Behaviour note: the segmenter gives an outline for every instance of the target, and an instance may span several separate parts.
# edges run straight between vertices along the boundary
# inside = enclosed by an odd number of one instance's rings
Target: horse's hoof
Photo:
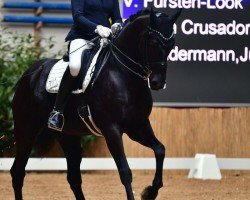
[[[155,200],[158,194],[158,190],[151,186],[149,186],[145,188],[141,194],[141,200]]]

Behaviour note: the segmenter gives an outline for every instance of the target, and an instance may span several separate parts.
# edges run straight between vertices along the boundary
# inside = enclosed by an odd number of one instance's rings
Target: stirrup
[[[64,116],[61,112],[54,110],[50,113],[50,116],[48,122],[48,128],[61,132],[62,132],[64,125]],[[63,121],[62,122],[61,126],[60,123],[60,121],[59,120]],[[61,119],[58,119],[59,118],[61,117]],[[57,117],[57,119],[56,118],[54,117]]]

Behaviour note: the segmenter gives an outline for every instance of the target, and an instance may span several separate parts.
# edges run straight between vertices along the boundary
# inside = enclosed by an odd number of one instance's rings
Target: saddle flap
[[[62,77],[67,68],[69,64],[69,62],[64,62],[64,60],[62,59],[55,63],[55,64],[52,68],[48,76],[46,84],[46,88],[47,92],[52,93],[56,93],[58,92]]]

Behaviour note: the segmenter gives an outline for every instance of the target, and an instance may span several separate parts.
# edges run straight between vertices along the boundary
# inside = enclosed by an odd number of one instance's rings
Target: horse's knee
[[[78,186],[82,184],[81,174],[80,171],[77,170],[77,172],[75,171],[68,171],[67,178],[67,180],[71,187],[74,186],[78,185],[76,186]]]
[[[132,173],[130,169],[129,168],[127,169],[120,169],[119,172],[121,181],[123,185],[131,184],[132,182]]]
[[[165,157],[165,146],[162,144],[160,144],[156,146],[155,149],[155,153],[158,158],[164,159]]]
[[[14,162],[10,170],[10,173],[12,177],[14,176],[15,172],[15,162]]]
[[[80,61],[77,57],[76,59],[71,60],[69,66],[70,70],[70,74],[75,77],[78,76],[81,66],[81,59]]]
[[[80,177],[76,176],[68,175],[67,178],[68,183],[70,184],[71,188],[77,186],[81,185],[82,183],[82,181]]]
[[[13,181],[16,177],[15,172],[15,165],[14,163],[10,170],[10,172],[12,179],[12,183]]]

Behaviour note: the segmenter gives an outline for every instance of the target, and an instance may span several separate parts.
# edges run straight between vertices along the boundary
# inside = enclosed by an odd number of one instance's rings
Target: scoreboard
[[[126,18],[141,9],[153,7],[154,9],[171,15],[175,12],[177,8],[183,8],[182,14],[175,24],[174,28],[176,36],[176,45],[171,52],[168,58],[167,87],[165,90],[153,92],[154,102],[159,105],[168,105],[177,106],[181,105],[188,106],[249,106],[250,104],[250,0],[123,0],[123,17]]]

